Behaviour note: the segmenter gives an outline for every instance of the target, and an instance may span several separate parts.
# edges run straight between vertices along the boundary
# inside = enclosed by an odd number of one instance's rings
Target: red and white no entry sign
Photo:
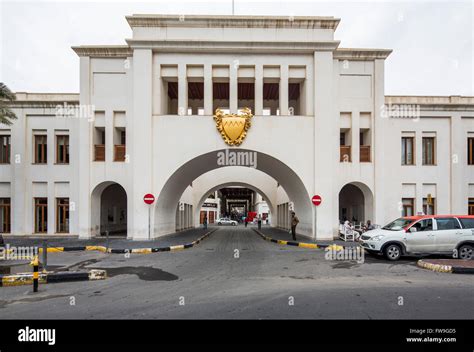
[[[322,200],[321,196],[317,195],[314,195],[312,198],[312,202],[315,206],[319,206],[321,204]]]
[[[154,203],[155,199],[154,195],[152,194],[145,194],[145,195],[143,199],[146,204],[150,205]]]

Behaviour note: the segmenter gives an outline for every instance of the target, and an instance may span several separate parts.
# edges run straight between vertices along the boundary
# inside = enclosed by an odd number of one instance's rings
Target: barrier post
[[[38,284],[39,278],[38,265],[39,267],[38,255],[36,255],[31,263],[32,266],[33,264],[33,292],[38,292]]]
[[[43,266],[43,271],[46,271],[47,263],[47,250],[48,246],[46,238],[43,242],[43,258],[42,262]]]

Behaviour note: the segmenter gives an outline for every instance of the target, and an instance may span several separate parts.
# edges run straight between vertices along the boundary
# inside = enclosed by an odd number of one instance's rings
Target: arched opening
[[[197,203],[195,214],[195,222],[196,226],[200,224],[202,207],[205,202],[207,197],[212,193],[216,191],[224,188],[233,187],[240,187],[251,190],[260,195],[268,205],[269,210],[266,216],[264,216],[264,220],[268,219],[268,223],[271,223],[272,214],[274,214],[274,209],[275,209],[270,197],[266,195],[264,191],[250,184],[241,182],[229,182],[214,186],[204,193]],[[216,209],[216,216],[219,217],[223,215],[221,214],[229,213],[228,209],[224,212],[220,207],[218,212]],[[247,204],[244,211],[250,210]],[[251,209],[257,211],[255,212],[259,213],[258,209]],[[208,216],[209,223],[212,223],[209,218]]]
[[[125,190],[120,184],[110,181],[106,181],[96,186],[93,191],[91,197],[91,236],[104,236],[108,230],[109,235],[118,236],[127,236],[127,195]]]
[[[299,229],[299,233],[308,236],[312,236],[312,210],[309,195],[304,184],[298,175],[289,167],[284,163],[277,159],[267,154],[251,150],[231,148],[206,153],[192,159],[184,164],[175,171],[168,179],[161,190],[157,202],[155,210],[154,232],[153,236],[156,237],[170,233],[175,231],[175,214],[176,208],[181,196],[187,187],[197,178],[208,171],[224,167],[228,167],[235,166],[235,164],[228,165],[219,162],[222,153],[239,153],[239,155],[251,155],[256,161],[254,167],[258,170],[274,178],[285,191],[292,202],[300,220]]]
[[[372,192],[367,185],[359,182],[352,182],[343,186],[339,193],[339,220],[342,224],[347,219],[355,224],[364,223],[368,220],[373,221],[373,197]]]

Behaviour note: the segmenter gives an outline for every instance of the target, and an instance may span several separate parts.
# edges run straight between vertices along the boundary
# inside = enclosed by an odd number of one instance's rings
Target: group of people
[[[355,228],[354,223],[346,219],[344,222],[343,227],[344,225],[344,230],[348,232],[350,231],[354,233],[354,241],[358,241],[362,233],[375,229],[375,227],[371,222],[371,220],[368,220],[367,223],[362,225],[360,229],[360,230]]]

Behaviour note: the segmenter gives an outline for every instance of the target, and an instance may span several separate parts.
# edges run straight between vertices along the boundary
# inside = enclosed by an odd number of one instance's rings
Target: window
[[[10,233],[11,229],[11,205],[10,198],[0,198],[0,227],[1,233]]]
[[[69,231],[69,198],[57,198],[56,217],[56,232],[59,233],[68,233]]]
[[[34,162],[38,164],[46,164],[47,162],[47,136],[45,135],[35,135],[34,138],[35,158]]]
[[[95,129],[94,138],[94,161],[105,161],[105,129],[101,127],[101,128],[96,127]]]
[[[340,132],[340,146],[342,146],[346,145],[345,142],[345,138],[346,134],[344,132]]]
[[[414,165],[414,137],[402,137],[401,141],[402,143],[402,152],[401,159],[402,165]]]
[[[115,144],[114,147],[114,161],[118,161],[122,162],[125,161],[126,157],[126,131],[123,129],[116,128],[116,135],[115,140],[120,144]]]
[[[469,137],[467,140],[467,146],[468,150],[467,151],[468,165],[474,165],[474,137]]]
[[[423,137],[422,140],[422,164],[425,165],[435,165],[435,138],[433,137]]]
[[[10,136],[8,135],[4,135],[0,136],[0,164],[9,164],[10,162],[10,147],[11,149],[10,142]]]
[[[433,220],[431,219],[425,219],[418,222],[413,225],[417,230],[418,231],[432,231],[433,229]]]
[[[469,229],[474,229],[474,218],[459,218],[459,219],[462,224],[464,228]]]
[[[402,198],[402,216],[413,216],[414,214],[414,198]]]
[[[436,219],[437,223],[437,229],[440,230],[446,230],[459,229],[461,228],[456,218],[438,218]]]
[[[57,145],[56,156],[56,163],[61,164],[69,164],[69,136],[67,135],[58,135],[56,138]]]
[[[435,198],[423,198],[423,213],[426,215],[434,215],[435,213]]]
[[[474,198],[469,198],[468,201],[468,215],[474,215]]]
[[[36,198],[34,199],[35,207],[35,233],[46,233],[47,231],[47,198]]]

